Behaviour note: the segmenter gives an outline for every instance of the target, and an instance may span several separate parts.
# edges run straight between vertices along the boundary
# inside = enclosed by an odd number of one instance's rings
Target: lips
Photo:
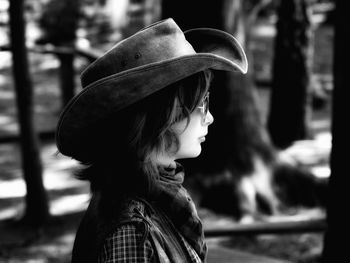
[[[199,137],[199,141],[202,142],[203,142],[207,139],[205,137],[208,133],[207,131],[205,134]]]

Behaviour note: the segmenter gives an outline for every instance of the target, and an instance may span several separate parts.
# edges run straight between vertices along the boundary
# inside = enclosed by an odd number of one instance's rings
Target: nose
[[[205,124],[207,125],[211,125],[213,123],[214,119],[213,115],[209,112],[211,111],[208,111],[205,119]]]

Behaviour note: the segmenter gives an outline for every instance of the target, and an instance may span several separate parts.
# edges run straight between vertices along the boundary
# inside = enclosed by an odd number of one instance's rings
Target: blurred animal
[[[278,213],[279,201],[275,193],[273,181],[273,167],[267,164],[260,158],[255,156],[253,162],[253,170],[249,173],[234,173],[227,169],[221,173],[211,174],[197,173],[185,178],[185,184],[194,198],[194,201],[200,206],[208,208],[218,213],[227,214],[232,216],[238,221],[246,223],[262,219],[265,214],[269,215]]]
[[[276,163],[268,164],[255,155],[253,162],[253,168],[250,173],[234,173],[227,169],[220,173],[211,174],[207,173],[195,173],[185,178],[185,185],[191,193],[196,204],[199,206],[207,208],[217,213],[233,216],[238,222],[247,223],[259,220],[264,220],[265,216],[277,215],[291,208],[300,207],[316,207],[325,208],[327,199],[328,179],[315,177],[307,168],[279,160]]]

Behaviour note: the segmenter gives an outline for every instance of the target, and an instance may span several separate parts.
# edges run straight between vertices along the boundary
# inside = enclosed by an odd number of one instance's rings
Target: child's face
[[[179,142],[179,149],[174,156],[176,161],[178,159],[193,158],[198,156],[201,152],[201,143],[205,141],[205,137],[208,132],[208,126],[212,123],[214,119],[210,112],[208,111],[206,116],[207,117],[203,118],[203,114],[200,109],[197,108],[190,116],[190,120],[188,126],[186,127],[187,123],[187,119],[182,120],[172,125],[171,128],[177,135]]]

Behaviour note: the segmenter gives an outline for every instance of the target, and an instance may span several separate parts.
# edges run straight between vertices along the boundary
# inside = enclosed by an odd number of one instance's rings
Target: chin
[[[185,155],[184,155],[183,159],[186,158],[194,158],[198,157],[201,153],[201,147],[198,147],[200,148],[194,151],[193,150],[189,152]]]

